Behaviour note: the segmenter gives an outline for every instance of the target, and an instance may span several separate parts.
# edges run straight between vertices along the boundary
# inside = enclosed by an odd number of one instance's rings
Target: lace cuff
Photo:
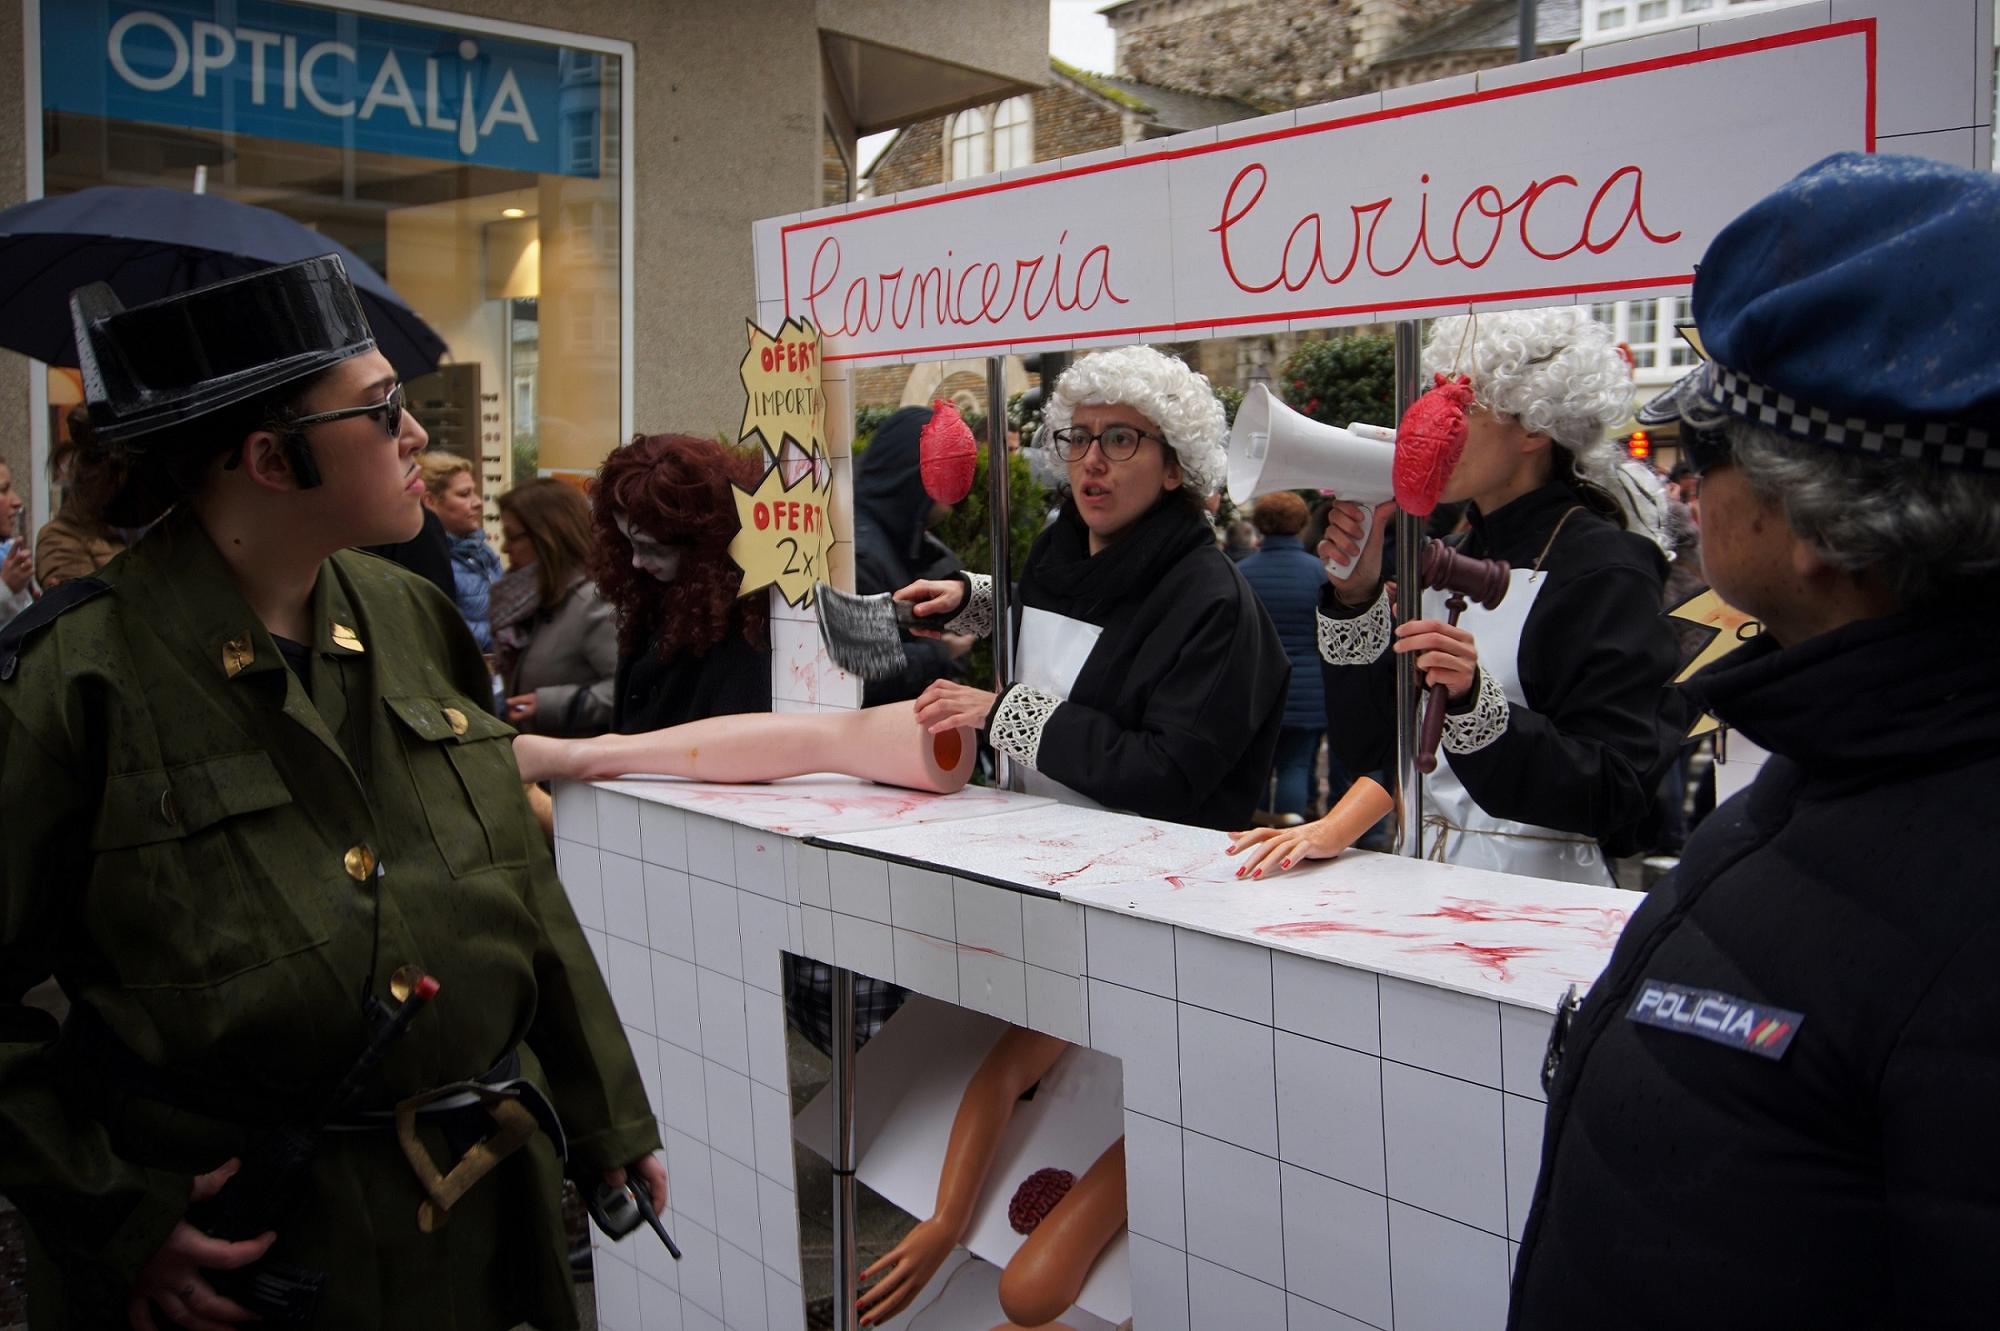
[[[1440,746],[1448,753],[1470,754],[1489,746],[1506,732],[1511,714],[1509,702],[1497,681],[1483,667],[1479,669],[1473,704],[1469,711],[1455,715],[1447,711]]]
[[[1006,752],[1032,770],[1036,770],[1039,747],[1046,724],[1064,700],[1018,684],[1008,690],[995,709],[988,728],[990,741],[995,748]]]
[[[1331,665],[1361,665],[1373,663],[1388,648],[1391,636],[1391,617],[1386,587],[1365,611],[1351,618],[1335,618],[1316,610],[1318,646],[1321,657]]]
[[[943,631],[982,637],[990,635],[993,624],[994,599],[991,576],[968,572],[964,574],[967,582],[967,597],[959,612],[943,625]]]

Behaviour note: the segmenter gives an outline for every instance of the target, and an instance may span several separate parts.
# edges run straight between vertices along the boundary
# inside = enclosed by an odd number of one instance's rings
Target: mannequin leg
[[[631,774],[669,775],[720,783],[750,783],[826,771],[918,790],[947,794],[962,788],[971,773],[975,746],[969,732],[955,731],[933,736],[916,720],[913,701],[872,708],[810,715],[753,713],[713,717],[645,734],[566,739],[521,734],[513,745],[524,782],[554,779],[603,780]]]

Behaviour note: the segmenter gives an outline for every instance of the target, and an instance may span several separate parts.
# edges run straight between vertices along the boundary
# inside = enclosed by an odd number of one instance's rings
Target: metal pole
[[[1411,857],[1422,856],[1422,775],[1416,770],[1419,692],[1413,654],[1400,654],[1395,657],[1394,714],[1396,718],[1395,780],[1396,818],[1395,853]],[[1422,561],[1423,523],[1413,517],[1402,516],[1396,522],[1397,591],[1395,609],[1397,623],[1409,623],[1421,617],[1421,580],[1418,574]],[[1407,320],[1396,323],[1394,331],[1395,396],[1398,420],[1418,396],[1421,365],[1418,322]]]
[[[851,1331],[855,1326],[859,1271],[856,1231],[855,1127],[854,1118],[855,1029],[854,974],[850,969],[831,967],[832,1065],[831,1081],[835,1116],[832,1169],[832,1209],[834,1314],[841,1329]]]
[[[1007,404],[1003,378],[1004,357],[988,357],[988,495],[993,603],[992,643],[996,693],[1004,691],[1014,674],[1013,629],[1011,618],[1010,471],[1007,438]],[[1020,776],[1011,757],[995,748],[996,784],[1003,790],[1020,790]]]
[[[1517,62],[1526,62],[1536,58],[1536,13],[1538,0],[1520,0],[1517,33]]]

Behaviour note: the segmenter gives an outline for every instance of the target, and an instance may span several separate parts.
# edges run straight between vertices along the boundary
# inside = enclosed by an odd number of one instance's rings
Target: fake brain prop
[[[1450,377],[1441,372],[1434,375],[1434,384],[1405,413],[1397,429],[1392,484],[1399,509],[1420,517],[1430,514],[1463,453],[1467,437],[1466,413],[1475,398],[1468,377],[1461,375]]]
[[[1009,1204],[1008,1216],[1011,1227],[1022,1235],[1030,1234],[1074,1185],[1074,1176],[1068,1171],[1052,1168],[1045,1168],[1035,1171],[1022,1181]]]
[[[939,503],[956,504],[965,498],[971,489],[975,476],[976,443],[972,432],[955,407],[947,400],[939,399],[932,403],[932,417],[920,433],[920,468],[926,494]]]

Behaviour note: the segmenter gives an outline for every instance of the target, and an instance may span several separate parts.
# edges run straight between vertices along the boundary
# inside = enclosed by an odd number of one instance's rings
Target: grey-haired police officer
[[[1766,630],[1693,681],[1696,700],[1772,754],[1755,782],[1697,829],[1678,868],[1637,911],[1568,1034],[1550,1096],[1540,1180],[1516,1264],[1510,1325],[1519,1328],[1776,1328],[1993,1326],[2000,1323],[2000,914],[1993,815],[2000,784],[2000,201],[1996,177],[1908,157],[1843,155],[1821,162],[1748,210],[1714,240],[1696,274],[1693,310],[1711,358],[1640,417],[1677,421],[1700,482],[1703,565],[1717,592]]]

